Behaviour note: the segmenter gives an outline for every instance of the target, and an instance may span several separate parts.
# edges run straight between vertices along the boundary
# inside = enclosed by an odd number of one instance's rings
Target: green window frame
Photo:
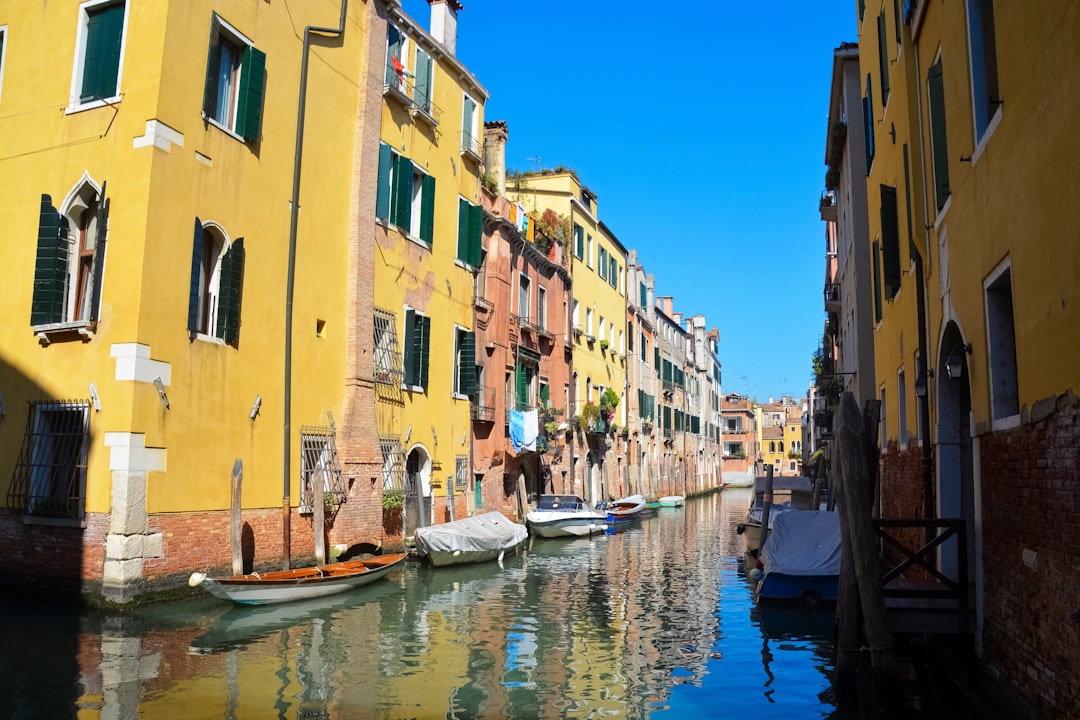
[[[897,193],[895,188],[882,184],[880,188],[880,208],[884,293],[886,299],[892,299],[899,292],[902,276],[900,254],[900,239],[898,221]]]
[[[416,51],[413,103],[419,110],[430,115],[432,111],[433,60],[427,52],[418,47]]]
[[[929,68],[927,81],[931,132],[931,142],[935,188],[936,210],[942,210],[951,192],[949,185],[948,153],[942,63],[940,59]]]
[[[582,226],[574,224],[574,253],[576,258],[580,260],[584,258],[584,229]]]
[[[865,87],[865,93],[862,100],[863,104],[863,122],[865,137],[866,173],[869,175],[875,153],[874,113],[873,110],[871,77],[867,73]]]
[[[83,56],[79,94],[79,103],[87,103],[116,97],[118,90],[126,5],[125,1],[88,6],[84,5],[84,21]]]
[[[411,388],[426,391],[428,386],[429,373],[430,319],[412,308],[406,308],[404,320],[403,351],[404,384]]]
[[[473,398],[476,393],[476,385],[477,375],[475,347],[476,341],[474,332],[458,326],[455,330],[455,375],[454,390],[455,394]]]
[[[883,317],[881,275],[880,241],[875,240],[872,245],[873,282],[875,322],[880,323]]]
[[[68,221],[52,205],[51,196],[42,193],[40,203],[38,239],[31,313],[31,326],[37,326],[63,322],[65,315],[65,303],[69,258],[69,232]]]
[[[647,310],[647,288],[643,282],[639,283],[640,303],[640,307]]]
[[[224,245],[224,239],[209,233],[200,219],[196,217],[193,235],[187,325],[189,339],[193,340],[201,334],[219,339],[234,347],[238,347],[240,335],[244,269],[247,260],[243,237],[238,238],[223,248],[224,252],[215,252],[215,248]]]
[[[205,119],[248,142],[256,142],[260,139],[265,89],[266,72],[265,67],[266,55],[215,13],[212,17],[202,111]]]
[[[608,258],[607,250],[601,246],[598,250],[598,273],[601,279],[607,280],[608,270],[607,256]]]
[[[611,287],[617,290],[619,285],[618,279],[619,273],[619,266],[616,259],[612,256],[609,255],[608,262],[609,262],[608,281]]]
[[[459,198],[457,250],[457,259],[463,263],[475,268],[479,268],[482,261],[483,206],[479,205],[473,205],[463,198]]]
[[[881,101],[884,108],[887,105],[890,93],[889,76],[889,65],[886,15],[883,8],[877,20],[878,30],[878,45]]]

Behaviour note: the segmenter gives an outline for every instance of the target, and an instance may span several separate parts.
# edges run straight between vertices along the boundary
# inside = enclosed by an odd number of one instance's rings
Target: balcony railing
[[[825,303],[825,310],[831,312],[839,312],[841,309],[841,287],[839,283],[826,283],[823,292]]]
[[[409,109],[411,115],[422,120],[432,126],[437,126],[441,120],[442,110],[432,101],[430,96],[424,88],[416,89],[415,80],[402,66],[395,66],[393,58],[388,58],[385,69],[384,78],[383,95],[390,99],[397,100],[400,104]]]
[[[509,423],[511,409],[526,412],[536,409],[535,401],[528,397],[519,398],[516,393],[511,392],[507,394],[505,413],[505,423]]]
[[[460,136],[461,140],[460,149],[462,155],[470,157],[478,162],[482,161],[480,140],[470,132],[466,131],[461,131]]]
[[[494,422],[495,414],[495,388],[488,386],[478,387],[475,395],[472,400],[470,409],[471,419],[482,422]]]

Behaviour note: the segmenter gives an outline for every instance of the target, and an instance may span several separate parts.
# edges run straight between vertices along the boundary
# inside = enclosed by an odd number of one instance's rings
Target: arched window
[[[203,223],[196,217],[193,244],[188,317],[188,331],[192,339],[198,336],[218,338],[233,346],[238,345],[245,251],[242,237],[230,243],[223,229],[215,223]]]

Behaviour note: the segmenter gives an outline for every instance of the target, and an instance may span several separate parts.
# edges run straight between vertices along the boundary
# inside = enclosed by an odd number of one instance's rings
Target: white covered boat
[[[459,520],[416,529],[414,537],[418,553],[427,557],[430,564],[437,567],[459,564],[486,562],[514,552],[524,542],[528,535],[526,526],[513,522],[498,512],[489,512]]]
[[[836,603],[841,560],[841,530],[838,512],[811,510],[783,512],[777,515],[771,531],[760,553],[761,577],[754,595],[758,603],[794,601],[812,605]]]
[[[550,538],[559,537],[583,537],[606,530],[606,513],[592,508],[579,496],[570,495],[546,494],[540,496],[537,507],[526,515],[526,525],[534,535]]]
[[[683,507],[685,498],[681,495],[670,495],[659,498],[658,502],[661,507]]]

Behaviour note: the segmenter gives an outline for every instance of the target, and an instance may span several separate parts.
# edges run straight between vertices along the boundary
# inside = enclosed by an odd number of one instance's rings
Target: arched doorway
[[[965,520],[967,537],[968,582],[972,581],[977,568],[974,561],[976,544],[975,530],[975,502],[976,498],[971,425],[971,397],[967,355],[962,334],[955,322],[948,322],[942,337],[935,372],[938,400],[936,460],[936,515],[940,518],[961,518]],[[939,566],[943,573],[958,580],[958,544],[951,540],[942,546],[939,557]]]
[[[406,496],[404,511],[404,535],[408,537],[413,535],[417,527],[425,527],[430,523],[431,489],[430,475],[431,471],[431,460],[425,448],[418,444],[410,450],[406,462],[405,488]]]

